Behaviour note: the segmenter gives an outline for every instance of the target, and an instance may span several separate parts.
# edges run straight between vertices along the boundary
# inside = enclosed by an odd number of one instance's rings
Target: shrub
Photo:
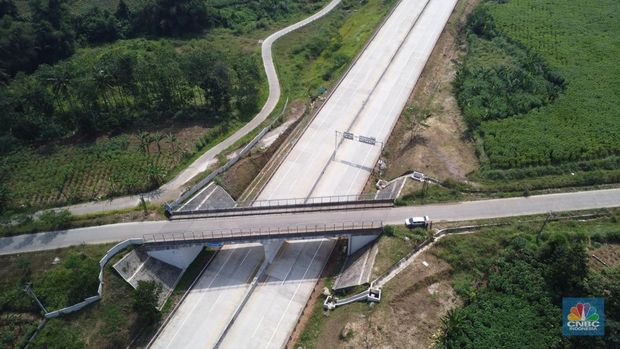
[[[137,287],[132,294],[134,311],[138,314],[139,320],[148,324],[152,324],[159,320],[161,315],[157,308],[158,304],[158,297],[161,290],[161,285],[154,281],[139,281]]]

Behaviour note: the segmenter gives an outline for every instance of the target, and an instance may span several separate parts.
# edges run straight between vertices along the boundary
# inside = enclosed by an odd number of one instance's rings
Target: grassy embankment
[[[469,130],[463,135],[473,137],[481,167],[469,176],[470,184],[447,181],[444,188],[431,188],[425,197],[419,188],[411,188],[404,199],[404,203],[441,201],[522,195],[587,187],[593,188],[617,184],[620,180],[618,104],[620,85],[616,78],[618,68],[614,58],[618,53],[617,5],[612,1],[579,2],[514,0],[507,2],[483,1],[461,33],[461,41],[467,44],[467,53],[458,67],[454,85],[455,94]]]
[[[272,118],[281,113],[287,98],[289,106],[303,104],[307,105],[306,114],[314,113],[319,97],[331,89],[366,43],[376,27],[393,5],[394,1],[380,1],[374,0],[363,2],[345,0],[328,15],[278,40],[274,45],[273,53],[282,89],[282,96],[274,112]],[[236,199],[243,192],[264,166],[279,144],[275,145],[263,153],[254,154],[236,165],[218,180]],[[242,140],[249,141],[256,131]],[[267,122],[271,122],[271,117]]]

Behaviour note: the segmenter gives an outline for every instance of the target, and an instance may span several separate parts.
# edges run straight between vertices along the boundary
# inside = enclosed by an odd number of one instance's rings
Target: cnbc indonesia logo
[[[604,317],[603,308],[604,304],[602,298],[563,298],[563,305],[564,320],[563,329],[563,334],[569,336],[600,336],[604,335]]]

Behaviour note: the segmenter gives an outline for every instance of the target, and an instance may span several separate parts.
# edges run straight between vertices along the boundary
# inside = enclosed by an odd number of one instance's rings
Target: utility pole
[[[540,242],[541,236],[544,229],[546,225],[553,217],[553,212],[551,211],[549,211],[547,216],[544,221],[540,229],[537,234],[537,239],[536,237],[537,244]]]

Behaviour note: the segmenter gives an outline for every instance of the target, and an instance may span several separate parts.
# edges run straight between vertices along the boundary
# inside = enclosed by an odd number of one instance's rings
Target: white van
[[[411,229],[416,228],[429,228],[431,223],[431,222],[428,216],[425,216],[421,217],[412,217],[405,220],[405,226]]]

